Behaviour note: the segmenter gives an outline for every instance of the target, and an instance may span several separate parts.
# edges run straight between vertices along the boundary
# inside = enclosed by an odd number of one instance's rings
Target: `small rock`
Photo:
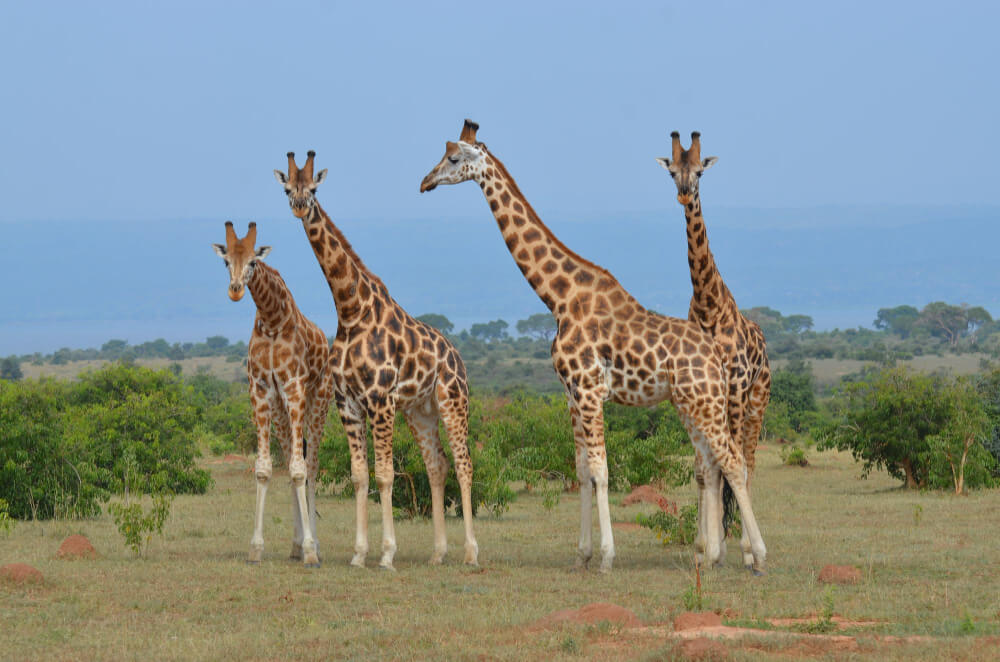
[[[849,566],[828,565],[823,567],[818,576],[818,582],[828,584],[840,584],[845,585],[856,584],[860,582],[862,578],[861,572],[857,567]]]
[[[42,583],[43,579],[42,573],[35,568],[29,565],[21,563],[13,563],[0,567],[0,578],[8,583],[15,584]]]
[[[87,538],[81,535],[76,534],[68,537],[61,544],[56,554],[57,558],[68,560],[85,559],[94,559],[98,556],[95,549]]]

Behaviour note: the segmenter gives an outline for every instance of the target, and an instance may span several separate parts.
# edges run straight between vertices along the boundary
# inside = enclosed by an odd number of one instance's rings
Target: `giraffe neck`
[[[699,195],[695,193],[692,202],[685,206],[686,230],[688,246],[688,259],[693,290],[690,312],[693,319],[706,326],[712,325],[721,313],[723,306],[733,298],[719,272],[709,245]]]
[[[277,270],[259,261],[247,283],[247,287],[257,307],[257,323],[261,331],[267,335],[275,335],[290,318],[294,307],[294,300],[286,285]]]
[[[564,314],[570,301],[584,291],[601,291],[607,294],[617,288],[627,300],[635,301],[609,272],[579,256],[564,245],[540,219],[519,189],[516,183],[500,160],[487,151],[484,167],[473,176],[484,193],[508,248],[518,267],[536,293],[557,318]]]
[[[304,229],[327,281],[337,309],[339,325],[351,326],[359,322],[370,308],[375,289],[383,283],[371,273],[356,254],[350,244],[316,201],[307,217],[302,219]]]

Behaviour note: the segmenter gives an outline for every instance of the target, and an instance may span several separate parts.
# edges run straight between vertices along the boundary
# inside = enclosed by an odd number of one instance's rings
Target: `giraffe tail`
[[[735,498],[735,494],[727,480],[723,477],[723,489],[722,493],[723,509],[723,537],[728,536],[729,530],[736,517],[737,503]]]

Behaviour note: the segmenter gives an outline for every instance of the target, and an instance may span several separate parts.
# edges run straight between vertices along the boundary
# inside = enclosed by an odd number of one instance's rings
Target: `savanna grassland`
[[[90,520],[22,521],[0,540],[0,563],[27,562],[45,574],[39,586],[0,585],[0,657],[13,660],[196,659],[212,660],[295,659],[578,660],[673,659],[676,642],[671,633],[673,617],[692,608],[695,578],[690,546],[664,545],[648,530],[627,525],[650,505],[621,506],[622,494],[611,495],[617,554],[612,574],[574,570],[580,504],[575,493],[564,493],[553,509],[545,508],[540,490],[522,492],[500,519],[483,515],[476,522],[482,568],[461,565],[461,519],[448,517],[449,555],[443,566],[428,566],[432,536],[429,520],[397,520],[397,573],[376,570],[381,527],[377,506],[369,509],[371,550],[367,570],[349,568],[354,530],[352,501],[325,493],[318,501],[322,568],[311,570],[287,559],[291,529],[287,475],[277,471],[266,503],[264,563],[256,567],[245,564],[252,527],[254,484],[247,459],[204,459],[216,482],[206,495],[178,495],[161,537],[153,536],[143,558],[133,558],[107,514]],[[898,482],[878,473],[863,481],[849,453],[812,452],[809,467],[783,466],[776,447],[760,450],[753,499],[769,552],[767,576],[756,578],[741,568],[738,544],[730,542],[726,567],[701,572],[703,608],[722,614],[724,623],[761,629],[755,634],[724,642],[731,660],[794,659],[976,660],[1000,658],[1000,556],[995,545],[996,491],[975,491],[966,497],[898,489]],[[607,623],[539,627],[538,622],[553,611],[609,602],[634,611],[645,627],[623,628]],[[766,619],[805,618],[816,622],[829,613],[851,620],[876,622],[842,630],[854,643],[834,643],[819,636],[789,638],[781,633],[810,626],[773,626]],[[101,555],[95,560],[63,561],[54,557],[61,541],[72,533],[86,534]],[[859,584],[826,588],[816,578],[826,564],[853,565],[862,571]],[[665,491],[682,505],[695,501],[693,484]]]

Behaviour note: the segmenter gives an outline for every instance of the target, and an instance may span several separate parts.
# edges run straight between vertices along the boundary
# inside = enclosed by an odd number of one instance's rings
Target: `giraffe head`
[[[230,280],[228,295],[234,301],[239,301],[243,296],[246,284],[249,280],[258,261],[267,256],[271,250],[270,246],[255,248],[256,234],[256,223],[249,223],[248,231],[245,237],[241,239],[236,236],[232,222],[226,221],[226,245],[213,244],[214,250],[223,260],[229,272]]]
[[[430,191],[442,184],[455,184],[472,179],[476,179],[485,169],[486,157],[485,145],[476,141],[476,132],[479,127],[476,123],[466,119],[458,142],[446,141],[446,150],[443,158],[423,179],[420,186],[420,192]]]
[[[668,171],[677,186],[678,194],[677,199],[680,204],[685,205],[690,203],[699,190],[699,180],[703,172],[712,166],[719,159],[713,156],[702,159],[700,155],[700,132],[691,132],[691,146],[689,150],[682,150],[679,133],[675,131],[671,133],[672,143],[672,158],[661,157],[657,159],[661,166]]]
[[[303,168],[299,169],[296,164],[293,152],[287,153],[288,161],[288,174],[278,170],[274,170],[275,176],[279,183],[283,186],[293,213],[297,218],[304,218],[316,203],[315,194],[316,188],[326,178],[327,170],[323,169],[314,176],[313,171],[314,151],[310,150],[307,155],[307,159]]]

